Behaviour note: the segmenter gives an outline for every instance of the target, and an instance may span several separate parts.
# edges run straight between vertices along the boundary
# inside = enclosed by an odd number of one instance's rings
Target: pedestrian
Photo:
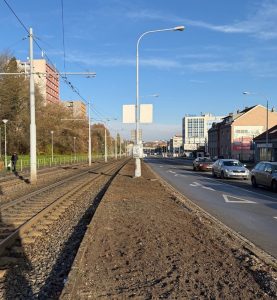
[[[16,172],[16,165],[18,158],[18,156],[16,152],[15,151],[11,157],[12,167],[12,171],[15,172]]]

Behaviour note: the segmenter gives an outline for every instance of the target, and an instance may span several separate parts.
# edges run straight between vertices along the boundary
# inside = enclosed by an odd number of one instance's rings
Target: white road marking
[[[158,167],[163,168],[163,166],[161,165]]]
[[[195,187],[200,187],[208,190],[215,191],[213,188],[209,187],[207,187],[197,182],[193,182],[193,183],[189,185]]]
[[[249,193],[262,197],[260,196],[275,200],[276,202],[276,198],[269,196],[265,194],[261,194],[253,191],[236,186],[230,184],[225,182],[220,182],[215,179],[206,177],[206,179],[214,182],[217,182],[218,185],[227,185],[227,186],[241,190],[245,192],[249,192]]]
[[[222,195],[226,203],[246,203],[244,204],[248,203],[246,204],[251,203],[256,203],[256,202],[245,199],[230,195],[226,195],[224,194]],[[235,199],[237,200],[230,200],[230,198]]]
[[[167,171],[174,174],[175,174],[177,173],[171,170]]]
[[[210,187],[202,186],[202,188],[213,191],[214,191],[216,190]]]
[[[277,220],[277,217],[273,217],[273,218]]]

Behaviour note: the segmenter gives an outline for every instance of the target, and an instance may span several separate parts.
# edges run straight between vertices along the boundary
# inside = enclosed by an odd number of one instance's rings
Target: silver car
[[[222,179],[227,178],[236,178],[243,179],[245,180],[249,178],[250,173],[248,169],[239,161],[234,159],[219,159],[213,164],[212,169],[212,173],[214,177],[221,177]]]
[[[277,192],[277,162],[260,162],[255,166],[251,172],[251,182],[253,187],[257,187],[258,185],[262,185],[270,188],[274,191]]]

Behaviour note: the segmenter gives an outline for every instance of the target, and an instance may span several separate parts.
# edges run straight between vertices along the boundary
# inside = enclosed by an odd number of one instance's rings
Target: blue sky
[[[143,140],[166,139],[181,132],[182,117],[186,114],[198,114],[208,112],[218,115],[224,115],[244,107],[267,102],[262,95],[243,96],[241,91],[248,90],[268,97],[270,106],[276,106],[277,90],[277,0],[262,1],[250,0],[207,0],[131,0],[64,0],[65,70],[73,72],[92,71],[97,73],[96,78],[90,79],[73,75],[69,79],[85,99],[92,99],[95,119],[118,117],[118,121],[110,121],[110,127],[118,131],[126,138],[130,138],[130,131],[134,126],[121,123],[122,105],[135,103],[136,87],[136,45],[138,37],[145,31],[184,25],[187,29],[182,32],[166,32],[150,34],[143,38],[140,45],[140,92],[141,96],[157,93],[159,98],[142,98],[141,103],[154,103],[154,124],[143,126]],[[61,0],[38,1],[6,0],[27,27],[32,27],[38,42],[59,70],[64,72],[64,59],[61,15]],[[22,40],[27,34],[4,2],[0,0],[0,52],[9,49],[18,59],[25,60],[28,55],[28,40]],[[61,84],[60,94],[62,99],[78,100],[78,96],[66,85]],[[41,58],[40,50],[35,48],[35,58]]]

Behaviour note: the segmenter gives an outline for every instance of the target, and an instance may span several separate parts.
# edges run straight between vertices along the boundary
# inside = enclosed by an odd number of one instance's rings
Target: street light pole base
[[[136,158],[135,161],[135,177],[141,177],[141,162],[140,158]]]

